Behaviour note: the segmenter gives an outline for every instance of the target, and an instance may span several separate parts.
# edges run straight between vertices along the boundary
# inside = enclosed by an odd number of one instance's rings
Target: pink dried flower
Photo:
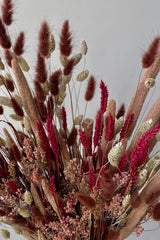
[[[81,142],[83,146],[87,152],[87,153],[90,157],[92,154],[92,141],[91,136],[87,135],[89,136],[85,136],[85,132],[81,130],[79,130],[79,134]]]
[[[111,113],[109,113],[108,120],[107,130],[106,135],[106,142],[110,141],[110,139],[111,141],[114,135],[115,125],[115,120],[112,116]]]
[[[89,185],[92,192],[93,186],[94,188],[95,183],[94,170],[92,166],[89,170]]]
[[[95,131],[93,140],[94,144],[94,148],[95,150],[96,146],[100,144],[101,142],[102,133],[103,127],[103,118],[101,114],[102,113],[98,113],[96,118]]]
[[[108,97],[108,90],[103,81],[101,80],[100,86],[101,92],[101,107],[100,107],[102,115],[105,113],[107,107]]]
[[[7,181],[7,183],[10,189],[16,194],[16,193],[18,189],[17,185],[13,182],[11,181]]]
[[[125,154],[124,152],[120,158],[118,166],[118,169],[121,173],[123,171],[127,161],[128,156],[128,152],[125,152]]]
[[[127,134],[132,123],[134,119],[134,114],[128,114],[128,115],[124,123],[124,125],[121,131],[120,136],[120,140],[118,141],[120,141],[127,136]]]
[[[55,181],[54,176],[52,176],[49,181],[50,190],[51,190],[53,196],[55,197],[56,193]]]

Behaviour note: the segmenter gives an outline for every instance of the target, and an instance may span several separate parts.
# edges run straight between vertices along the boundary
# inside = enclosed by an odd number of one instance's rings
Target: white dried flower
[[[81,40],[80,47],[80,48],[82,55],[86,55],[88,50],[87,44],[85,40],[83,40],[82,42]]]
[[[123,207],[126,208],[129,204],[131,199],[131,195],[129,194],[125,196],[122,202]]]
[[[82,82],[88,77],[89,73],[89,71],[87,70],[82,71],[79,75],[78,73],[77,80],[77,81]]]
[[[56,104],[60,106],[63,102],[66,96],[66,92],[61,92],[56,96],[55,97]]]
[[[25,218],[27,218],[31,216],[31,214],[29,210],[24,208],[18,208],[17,210],[20,215]]]
[[[115,134],[119,133],[124,124],[124,117],[122,116],[116,120],[115,125]]]
[[[155,79],[151,78],[147,78],[145,81],[145,83],[144,83],[147,88],[152,88],[155,84]]]
[[[33,201],[32,194],[28,191],[27,190],[24,194],[24,199],[27,204],[31,205],[32,201]]]
[[[123,152],[123,146],[121,142],[118,143],[114,146],[112,148],[108,154],[108,159],[110,163],[113,167],[118,167],[119,159],[121,156]]]
[[[147,169],[142,169],[139,173],[137,183],[138,186],[142,185],[145,181],[146,181],[148,172]]]
[[[148,120],[142,123],[141,127],[140,125],[140,130],[142,133],[143,134],[147,131],[151,129],[153,126],[153,120],[151,119]]]
[[[1,232],[2,237],[6,239],[9,239],[10,237],[10,232],[8,230],[4,229],[2,229]]]

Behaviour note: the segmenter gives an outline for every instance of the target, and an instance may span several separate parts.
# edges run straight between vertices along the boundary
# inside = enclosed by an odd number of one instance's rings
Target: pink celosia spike
[[[106,110],[107,106],[108,96],[108,90],[103,81],[101,80],[100,86],[101,92],[101,113],[104,114]]]
[[[50,190],[51,190],[53,196],[55,197],[56,193],[55,181],[54,176],[52,176],[49,181]]]
[[[128,155],[128,152],[127,152],[123,153],[123,154],[120,158],[118,166],[118,170],[121,172],[123,171],[126,164],[127,159]]]
[[[108,120],[108,125],[106,135],[106,142],[110,141],[110,139],[111,141],[114,135],[115,125],[115,121],[111,114],[112,113],[109,113]]]
[[[87,152],[87,153],[90,157],[92,154],[92,140],[90,135],[86,136],[85,137],[85,132],[81,130],[79,130],[79,134],[81,142],[83,146]]]
[[[93,142],[94,142],[94,151],[96,147],[96,146],[100,144],[102,135],[103,125],[103,119],[101,113],[98,113],[97,117],[96,118],[95,130]]]
[[[12,181],[8,181],[7,183],[10,189],[16,194],[16,193],[18,189],[17,185],[13,182]]]
[[[134,119],[134,114],[128,114],[127,118],[126,119],[123,127],[120,134],[120,140],[118,141],[120,141],[125,137],[126,137],[127,134],[132,123]]]

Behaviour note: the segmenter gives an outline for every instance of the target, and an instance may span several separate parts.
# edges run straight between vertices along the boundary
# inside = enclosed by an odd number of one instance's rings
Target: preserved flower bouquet
[[[127,112],[123,103],[117,111],[115,100],[110,98],[106,84],[102,80],[99,87],[101,96],[97,113],[95,119],[85,118],[87,107],[95,95],[96,81],[86,68],[78,72],[78,63],[84,60],[87,53],[87,42],[82,41],[76,55],[72,55],[73,41],[68,19],[64,22],[60,35],[60,40],[56,42],[54,36],[51,32],[49,24],[45,21],[40,26],[35,73],[31,78],[29,71],[30,67],[23,56],[25,36],[24,32],[20,32],[15,41],[11,40],[9,28],[13,21],[13,5],[12,0],[4,0],[1,7],[2,13],[0,20],[0,44],[1,48],[0,71],[0,123],[3,129],[0,139],[0,222],[11,226],[17,234],[22,234],[27,240],[77,240],[81,239],[90,240],[121,240],[127,238],[133,231],[139,236],[143,231],[142,223],[152,219],[160,221],[160,160],[158,152],[154,154],[153,149],[160,139],[160,97],[154,104],[144,119],[141,125],[137,127],[137,121],[149,90],[155,85],[155,79],[160,69],[160,36],[156,37],[142,57],[142,64],[143,72],[136,91],[127,110]],[[85,112],[80,114],[80,89],[85,80],[87,84],[84,96]],[[56,61],[61,65],[58,69],[52,70],[54,52],[56,48],[59,52],[59,57]],[[5,239],[10,238],[10,232],[3,227],[0,232]],[[7,107],[10,115],[6,117]],[[31,79],[34,87],[30,87]]]

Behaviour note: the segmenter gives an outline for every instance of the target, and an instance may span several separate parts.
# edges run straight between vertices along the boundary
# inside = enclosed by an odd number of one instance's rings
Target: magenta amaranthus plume
[[[30,67],[24,57],[25,51],[25,35],[23,31],[16,36],[14,44],[7,26],[13,24],[13,5],[12,0],[4,0],[2,6],[2,18],[0,18],[0,40],[1,52],[5,52],[0,59],[0,88],[2,89],[0,99],[0,123],[3,131],[0,137],[0,222],[12,226],[16,233],[22,234],[27,240],[122,240],[126,238],[134,231],[138,237],[145,229],[140,225],[149,219],[160,221],[160,160],[159,151],[154,155],[154,147],[160,139],[160,131],[159,100],[153,106],[141,125],[136,126],[144,101],[151,87],[154,87],[156,77],[160,69],[160,47],[159,36],[155,38],[142,58],[142,65],[145,69],[134,96],[125,115],[125,103],[119,104],[121,108],[117,109],[115,99],[110,99],[108,104],[109,93],[106,83],[101,80],[99,88],[101,98],[95,119],[85,118],[87,106],[93,98],[95,93],[96,81],[95,77],[89,73],[88,68],[78,73],[78,62],[83,61],[88,49],[85,41],[81,41],[80,48],[75,55],[71,54],[74,45],[68,19],[64,22],[58,43],[55,40],[48,23],[44,20],[37,35],[38,40],[36,56],[37,56],[34,79],[34,90],[29,87],[29,75],[23,73],[29,71]],[[79,99],[80,88],[77,94],[76,81],[77,85],[88,79],[88,84],[84,96],[86,103],[85,112],[81,111]],[[59,53],[60,68],[52,70],[52,57],[56,48]],[[1,233],[3,237],[7,238],[11,235],[8,230],[2,229]],[[5,113],[8,107],[10,112],[7,121]],[[77,73],[77,78],[73,79]]]

